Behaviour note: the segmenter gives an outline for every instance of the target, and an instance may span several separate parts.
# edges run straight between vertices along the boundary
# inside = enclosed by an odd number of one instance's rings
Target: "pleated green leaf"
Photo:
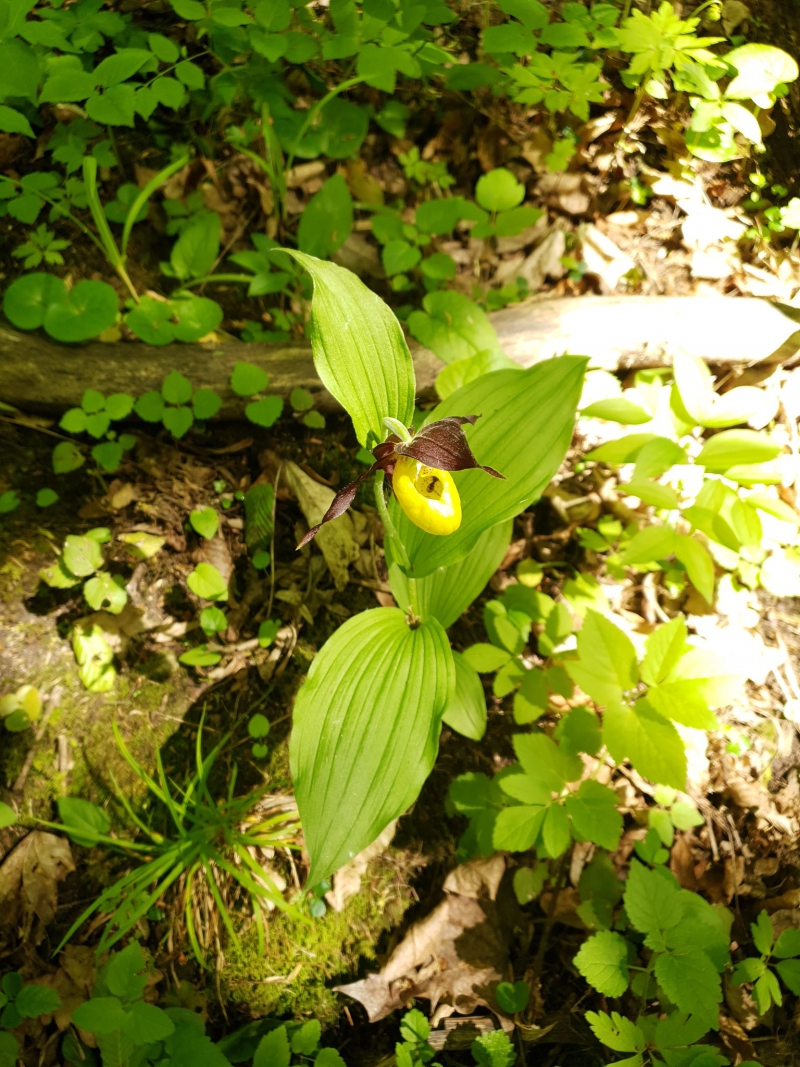
[[[433,618],[412,629],[399,608],[376,608],[354,616],[338,629],[319,652],[296,699],[290,750],[290,766],[311,865],[308,884],[313,885],[344,865],[374,840],[392,820],[405,811],[416,798],[435,761],[443,713],[455,688],[455,669],[448,641],[442,626]]]
[[[349,270],[300,252],[286,250],[311,276],[314,284],[311,339],[316,370],[329,393],[336,398],[351,416],[361,446],[370,447],[385,439],[387,433],[383,421],[388,415],[410,426],[414,408],[415,384],[413,362],[400,325],[388,306]]]
[[[421,619],[436,618],[444,628],[450,627],[482,591],[502,560],[510,542],[513,521],[509,519],[483,532],[472,550],[460,561],[448,567],[440,569],[415,582],[416,609]],[[411,604],[411,591],[408,578],[391,558],[391,541],[385,541],[390,585],[395,601],[400,608],[407,609]]]
[[[409,521],[394,500],[391,514],[411,560],[411,576],[421,578],[463,559],[471,551],[484,531],[520,513],[538,498],[560,466],[570,442],[587,360],[583,357],[565,356],[538,364],[526,371],[501,370],[486,375],[451,394],[429,417],[428,422],[449,416],[477,414],[481,416],[475,426],[466,428],[469,443],[479,463],[491,466],[505,475],[505,480],[494,479],[478,469],[454,473],[462,503],[463,521],[459,530],[448,536],[437,536],[425,533]]]

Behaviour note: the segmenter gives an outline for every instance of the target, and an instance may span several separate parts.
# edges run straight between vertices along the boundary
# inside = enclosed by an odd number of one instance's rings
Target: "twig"
[[[532,981],[538,980],[542,969],[551,931],[555,923],[555,917],[558,905],[558,900],[565,874],[568,868],[568,860],[571,856],[571,850],[567,850],[562,856],[553,889],[553,893],[544,928],[534,961]]]
[[[22,792],[35,757],[36,747],[44,735],[49,718],[57,706],[63,692],[63,688],[57,684],[51,692],[48,698],[46,710],[36,731],[33,743],[29,749],[22,767],[13,787],[13,792],[18,794]]]

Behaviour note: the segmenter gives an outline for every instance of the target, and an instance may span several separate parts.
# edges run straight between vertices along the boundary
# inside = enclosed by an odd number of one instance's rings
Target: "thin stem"
[[[376,505],[387,536],[391,540],[393,554],[400,565],[406,570],[411,570],[411,565],[408,555],[389,513],[384,491],[385,473],[380,470],[376,474],[374,486],[375,492]]]
[[[630,127],[640,108],[646,93],[644,78],[643,76],[642,84],[638,88],[630,111],[622,131],[621,140],[630,133]]]
[[[275,479],[273,495],[272,522],[272,528],[270,550],[270,592],[266,616],[270,620],[274,599],[276,577],[275,572],[275,524],[278,486],[281,476],[284,464],[280,464],[277,471]]]
[[[558,904],[558,899],[568,867],[568,861],[571,855],[571,849],[565,852],[561,859],[553,889],[552,898],[541,939],[533,965],[533,979],[537,980],[541,973],[550,936],[555,920]]]
[[[364,77],[355,77],[347,79],[336,86],[310,108],[294,141],[294,145],[286,163],[285,174],[291,170],[298,150],[303,138],[316,117],[325,106],[340,93],[364,81]]]
[[[52,207],[56,208],[59,213],[58,217],[67,218],[76,226],[91,240],[105,257],[106,251],[102,243],[94,233],[79,219],[67,208],[65,208],[61,202],[47,195],[44,191],[36,190],[35,195],[46,202]],[[17,186],[22,186],[21,180],[8,176],[4,175],[4,179]]]
[[[641,998],[640,1015],[644,1015],[646,1009],[650,979],[653,973],[656,959],[656,955],[654,952],[649,962],[645,973],[646,975],[644,986],[644,990]]]
[[[242,283],[251,283],[255,275],[249,274],[227,273],[220,273],[218,274],[210,274],[201,278],[183,282],[181,288],[188,289],[195,287],[202,286],[206,284],[231,282]]]

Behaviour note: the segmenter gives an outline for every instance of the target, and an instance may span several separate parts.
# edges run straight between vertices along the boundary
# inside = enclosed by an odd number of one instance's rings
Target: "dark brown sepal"
[[[448,417],[425,426],[408,443],[398,442],[393,446],[396,454],[410,457],[432,468],[448,471],[457,471],[469,469],[480,469],[497,478],[503,479],[506,477],[490,467],[479,464],[471,451],[462,427],[465,423],[474,424],[479,416],[472,415],[460,417]]]
[[[384,456],[378,459],[372,466],[361,474],[353,482],[349,483],[337,492],[330,506],[319,523],[310,529],[297,546],[298,550],[306,545],[315,537],[322,525],[327,523],[339,517],[347,511],[352,504],[360,485],[377,470],[392,470],[395,459],[393,450],[390,448],[387,453],[384,449]],[[377,448],[373,451],[377,452]]]

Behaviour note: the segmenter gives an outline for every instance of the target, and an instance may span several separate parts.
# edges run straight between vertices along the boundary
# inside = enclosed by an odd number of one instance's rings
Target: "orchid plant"
[[[397,606],[368,610],[348,619],[321,648],[296,699],[289,759],[311,867],[308,884],[312,887],[358,854],[413,803],[433,766],[443,723],[477,741],[485,732],[486,702],[477,673],[451,649],[446,630],[481,592],[509,545],[512,518],[537,500],[559,466],[570,443],[587,360],[569,355],[530,368],[497,370],[457,390],[429,414],[420,428],[411,431],[416,391],[413,362],[400,325],[388,307],[353,274],[338,266],[295,251],[289,252],[313,278],[311,337],[316,370],[324,385],[350,415],[360,444],[372,451],[375,463],[355,480],[340,490],[320,523],[307,532],[299,547],[310,544],[324,525],[337,519],[353,504],[359,486],[374,476],[376,502],[384,527],[389,580]]]

